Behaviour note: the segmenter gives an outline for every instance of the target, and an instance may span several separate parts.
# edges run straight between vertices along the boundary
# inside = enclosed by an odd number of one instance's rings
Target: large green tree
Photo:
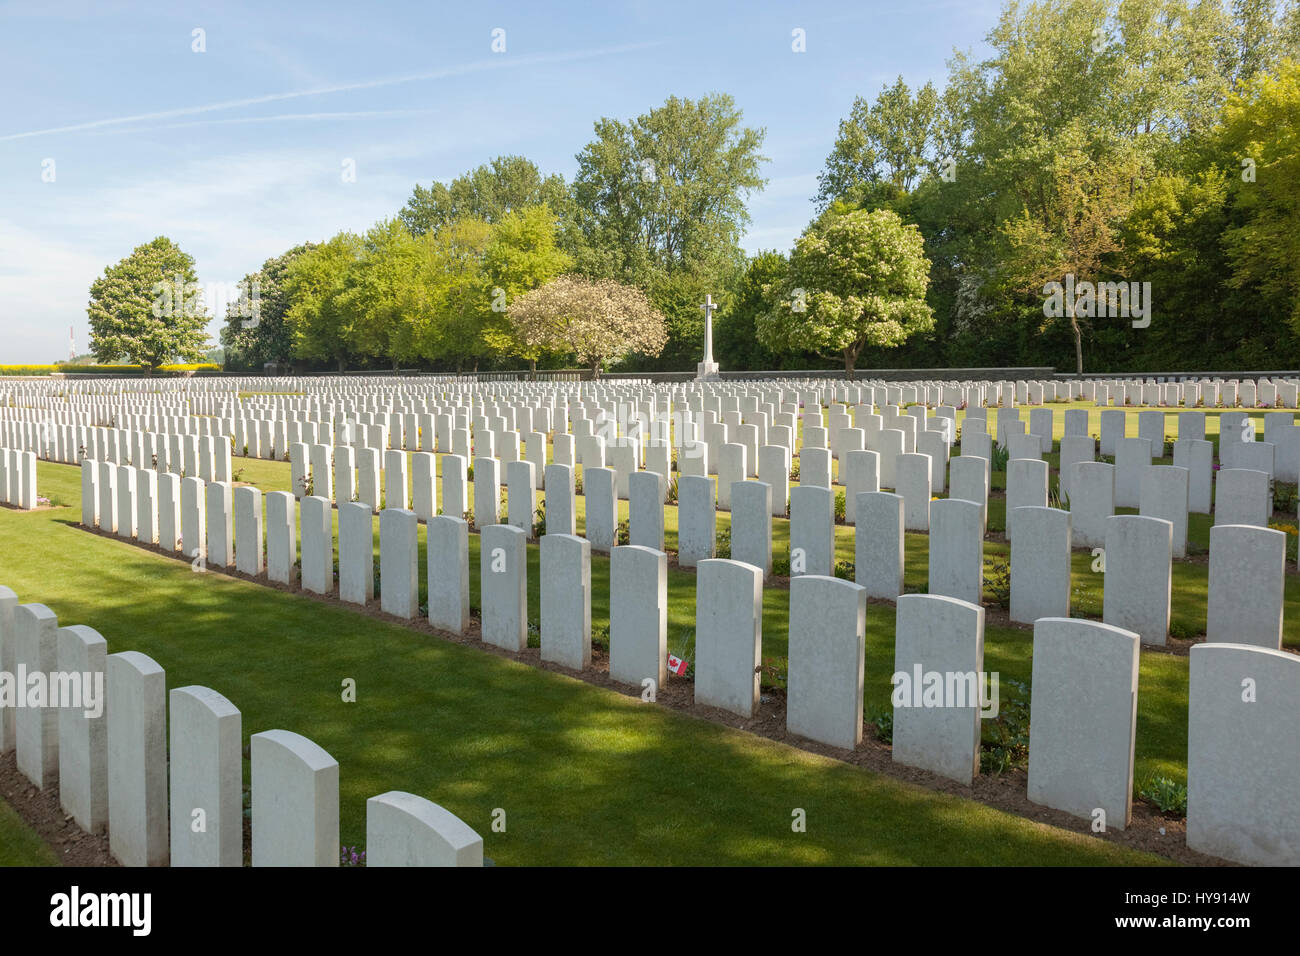
[[[713,94],[694,100],[671,97],[661,106],[626,122],[604,117],[595,124],[596,138],[577,155],[579,169],[573,183],[573,208],[565,240],[583,274],[629,282],[645,290],[668,323],[669,339],[656,364],[642,358],[636,365],[691,366],[702,354],[703,317],[699,307],[706,294],[720,295],[744,269],[745,257],[738,240],[750,220],[746,202],[767,181],[760,176],[764,130],[743,126],[743,114],[729,95]]]
[[[528,207],[546,204],[555,213],[563,213],[568,204],[568,191],[562,176],[554,174],[543,176],[534,163],[522,156],[509,155],[499,157],[445,184],[435,181],[427,187],[417,185],[399,217],[414,236],[436,231],[460,219],[473,218],[492,224]]]
[[[291,304],[286,313],[286,320],[293,337],[295,357],[335,362],[339,371],[346,369],[351,353],[350,339],[355,317],[353,313],[343,307],[341,300],[349,270],[359,261],[364,251],[362,238],[351,232],[340,232],[327,241],[314,247],[296,258],[290,265],[285,278],[286,293]]]
[[[573,267],[573,258],[559,246],[558,219],[547,205],[539,205],[512,212],[495,225],[484,256],[484,273],[489,286],[491,318],[485,330],[486,345],[499,353],[516,355],[529,361],[531,371],[535,372],[537,361],[543,351],[538,345],[521,342],[507,316],[508,304],[520,296],[543,285]]]
[[[194,259],[167,237],[161,236],[134,249],[130,255],[109,268],[91,284],[88,311],[91,351],[99,362],[111,362],[123,359],[145,367],[150,373],[174,358],[192,361],[201,359],[207,346],[206,324],[209,318],[195,269]]]
[[[888,349],[902,345],[910,336],[930,330],[934,320],[925,299],[930,267],[919,230],[888,210],[848,210],[835,204],[797,240],[785,278],[767,289],[772,308],[758,320],[759,341],[774,352],[810,351],[826,356],[839,353],[847,376],[852,378],[858,357],[866,346]]]
[[[220,334],[220,341],[241,365],[257,369],[268,363],[288,364],[293,354],[293,338],[291,330],[285,319],[290,303],[286,281],[290,266],[298,257],[316,247],[310,242],[297,246],[278,256],[267,259],[257,271],[246,275],[240,284],[239,298],[228,305],[226,320]]]

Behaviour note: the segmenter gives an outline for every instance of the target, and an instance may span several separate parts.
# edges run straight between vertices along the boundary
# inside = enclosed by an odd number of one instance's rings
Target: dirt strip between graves
[[[721,709],[695,704],[692,679],[670,675],[668,684],[658,689],[655,702],[685,715],[721,724],[937,792],[967,798],[1038,823],[1158,855],[1186,865],[1230,866],[1235,864],[1187,848],[1185,819],[1167,816],[1143,802],[1134,801],[1131,824],[1122,831],[1110,826],[1105,833],[1092,833],[1090,821],[1032,803],[1027,796],[1027,771],[1019,769],[997,774],[978,774],[968,786],[926,771],[894,763],[891,746],[876,739],[873,725],[864,721],[863,742],[854,750],[831,747],[786,731],[786,692],[778,688],[764,688],[756,714],[749,720]],[[432,627],[425,618],[408,620],[382,612],[376,603],[362,607],[330,595],[321,595],[267,580],[266,575],[252,576],[234,570],[209,568],[207,573],[218,573],[348,609],[384,621],[637,698],[641,697],[641,688],[614,681],[608,674],[608,653],[593,646],[591,665],[579,673],[541,659],[539,647],[514,653],[482,642],[477,618],[472,618],[466,633],[458,635]],[[1143,652],[1186,655],[1194,642],[1172,639],[1166,648],[1143,647]],[[1011,623],[1004,610],[988,607],[986,620],[994,626],[1031,630],[1027,626]],[[136,547],[188,564],[188,557],[131,541]],[[124,541],[116,535],[78,526],[79,530],[118,541]],[[57,832],[46,822],[42,835]],[[788,587],[789,579],[772,583]]]

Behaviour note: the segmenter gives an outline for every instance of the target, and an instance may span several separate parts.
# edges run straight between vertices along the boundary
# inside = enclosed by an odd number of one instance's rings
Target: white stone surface
[[[523,651],[527,646],[527,534],[518,528],[500,524],[484,527],[480,533],[480,592],[482,641],[512,651]]]
[[[374,530],[373,515],[368,504],[361,502],[342,503],[338,509],[338,567],[339,599],[345,602],[363,605],[374,598]],[[304,498],[304,512],[307,506]]]
[[[1296,795],[1300,788],[1300,674],[1300,657],[1281,651],[1236,644],[1203,643],[1192,646],[1189,659],[1187,845],[1193,849],[1247,865],[1300,866],[1300,815],[1296,811]]]
[[[251,735],[252,865],[256,867],[336,867],[339,863],[339,765],[333,757],[309,739],[285,730],[273,730]]]
[[[790,577],[805,574],[832,576],[834,568],[834,503],[832,489],[798,486],[791,492],[789,534],[790,558]]]
[[[716,510],[714,492],[715,479],[710,476],[683,475],[678,478],[678,563],[680,567],[696,567],[699,561],[714,557],[716,546]]]
[[[665,553],[642,547],[629,545],[614,548],[610,556],[610,643],[609,674],[613,680],[640,687],[646,679],[652,680],[656,692],[667,681],[667,569]]]
[[[1282,650],[1283,616],[1286,552],[1286,534],[1281,531],[1249,525],[1221,525],[1212,526],[1210,533],[1206,641],[1250,645]]]
[[[1167,639],[1171,598],[1172,524],[1162,519],[1133,515],[1116,515],[1108,519],[1105,543],[1105,571],[1103,622],[1139,633],[1143,644],[1165,645]]]
[[[47,789],[57,784],[59,764],[58,747],[58,709],[49,705],[38,707],[29,706],[17,708],[14,714],[17,769],[39,789]],[[13,613],[12,650],[13,674],[24,671],[28,674],[54,672],[57,667],[57,618],[49,608],[42,604],[16,604]]]
[[[894,675],[904,675],[910,684],[896,684],[894,692],[892,760],[924,769],[968,785],[979,770],[980,689],[983,685],[984,608],[955,598],[932,594],[904,594],[897,599]],[[937,706],[925,696],[926,674],[940,674],[944,691],[937,695]],[[915,687],[918,676],[923,686]]]
[[[125,867],[165,866],[169,859],[168,832],[168,771],[166,697],[166,675],[161,665],[140,652],[128,651],[107,656],[107,726],[110,853]]]
[[[1104,548],[1107,523],[1114,513],[1114,466],[1104,462],[1079,462],[1072,466],[1070,505],[1074,546],[1089,548]]]
[[[325,499],[317,496],[309,496],[301,500],[301,580],[303,589],[315,593],[327,595],[334,591],[334,551],[332,529],[332,514],[329,502]]]
[[[81,707],[57,707],[58,729],[58,776],[60,807],[87,833],[102,833],[108,825],[108,756],[107,721],[103,718],[107,683],[107,642],[94,629],[81,625],[58,628],[56,642],[57,671],[63,675],[77,675],[81,690]]]
[[[708,559],[699,563],[696,581],[696,625],[695,704],[717,707],[747,718],[754,716],[759,703],[762,636],[763,576],[758,568],[734,560]],[[814,491],[826,493],[826,489],[794,489],[798,491]]]
[[[1027,795],[1031,801],[1092,821],[1104,822],[1107,829],[1125,829],[1131,821],[1140,642],[1138,634],[1098,622],[1045,616],[1034,623],[1031,712]],[[1104,818],[1096,818],[1097,809],[1104,811]]]
[[[483,840],[477,833],[454,814],[424,798],[406,792],[390,791],[367,800],[366,831],[366,867],[481,867],[483,863]]]
[[[381,608],[384,612],[413,621],[418,615],[419,582],[418,573],[418,519],[414,510],[387,508],[380,512],[380,590]]]
[[[1170,521],[1173,530],[1172,543],[1172,556],[1178,560],[1187,556],[1187,542],[1189,473],[1187,469],[1171,465],[1152,465],[1143,472],[1140,484],[1140,514]]]
[[[468,537],[468,523],[460,516],[440,515],[429,520],[427,528],[427,588],[429,621],[432,627],[463,635],[469,626],[470,620]]]
[[[239,867],[243,865],[242,722],[241,714],[227,698],[207,687],[194,685],[171,690],[169,695],[170,779],[170,864],[174,867]]]
[[[866,590],[843,579],[803,575],[790,581],[787,699],[787,731],[843,750],[855,748],[862,740]]]
[[[583,670],[591,664],[591,591],[590,542],[575,535],[548,532],[542,536],[540,544],[540,627],[541,659],[575,670]]]
[[[976,503],[962,499],[950,498],[932,502],[928,562],[928,594],[948,596],[977,605],[982,603],[983,581],[983,556],[980,509]]]
[[[1011,547],[1010,576],[1010,619],[1015,622],[1032,623],[1043,617],[1068,617],[1070,612],[1071,584],[1071,514],[1066,511],[1044,507],[1024,507],[1016,510],[1017,536]]]

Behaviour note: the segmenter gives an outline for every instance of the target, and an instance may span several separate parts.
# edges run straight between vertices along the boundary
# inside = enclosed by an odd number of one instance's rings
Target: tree
[[[1228,100],[1219,137],[1222,159],[1230,171],[1235,208],[1222,240],[1231,270],[1229,284],[1237,290],[1252,290],[1278,314],[1287,316],[1294,330],[1300,334],[1300,199],[1295,188],[1300,174],[1300,62],[1289,60],[1281,63],[1276,76],[1262,75],[1247,83]]]
[[[360,253],[346,270],[338,297],[338,308],[349,317],[346,340],[349,351],[354,355],[386,360],[396,368],[403,354],[397,343],[406,320],[400,305],[401,297],[410,284],[418,266],[419,258],[417,242],[397,219],[387,219],[373,225],[362,238]]]
[[[697,360],[702,332],[702,295],[730,287],[746,261],[738,239],[750,219],[745,205],[749,195],[766,185],[759,172],[765,158],[759,153],[766,131],[742,126],[742,114],[730,96],[714,93],[696,101],[671,97],[661,106],[628,122],[603,117],[595,125],[596,138],[577,155],[579,170],[573,182],[572,219],[565,232],[566,247],[574,254],[579,273],[630,282],[645,290],[669,324],[669,343],[660,354],[661,362],[676,365]]]
[[[657,355],[668,341],[665,320],[640,290],[608,279],[589,280],[577,275],[563,275],[517,299],[509,306],[509,317],[521,341],[527,346],[574,354],[598,377],[602,366],[631,352]]]
[[[819,354],[840,352],[847,376],[852,379],[857,358],[865,346],[892,348],[933,327],[932,309],[925,302],[930,266],[919,229],[905,224],[892,210],[850,211],[836,204],[811,225],[796,242],[786,279],[766,288],[772,308],[758,320],[758,340],[774,352],[812,351]]]
[[[485,324],[490,321],[492,300],[484,269],[484,259],[492,237],[492,227],[482,220],[465,217],[448,224],[436,232],[422,235],[417,242],[418,262],[412,281],[401,296],[401,309],[406,321],[399,330],[398,350],[427,360],[452,362],[458,370],[471,359],[477,368],[478,360],[491,354],[483,333]]]
[[[435,181],[427,188],[417,185],[399,217],[413,236],[417,236],[436,231],[460,219],[471,218],[494,224],[525,208],[544,204],[559,214],[567,207],[568,193],[563,177],[554,174],[543,177],[535,164],[521,156],[508,155],[497,158],[455,179],[448,186]]]
[[[490,287],[492,318],[485,331],[488,346],[496,351],[516,354],[528,360],[533,374],[542,349],[524,343],[517,338],[507,316],[508,303],[520,296],[543,285],[572,267],[574,261],[558,244],[557,219],[548,206],[539,205],[512,212],[494,226],[484,259],[484,271]]]
[[[342,231],[330,239],[297,257],[290,265],[285,279],[286,293],[291,303],[285,315],[293,337],[295,355],[304,358],[334,361],[342,372],[350,355],[349,339],[355,317],[341,307],[340,298],[349,269],[359,260],[363,252],[362,238],[353,233]]]
[[[1081,281],[1094,282],[1101,279],[1107,260],[1121,249],[1117,232],[1127,217],[1132,199],[1133,166],[1116,159],[1108,164],[1093,162],[1080,150],[1063,152],[1054,170],[1054,178],[1047,191],[1047,224],[1032,216],[1028,209],[1004,226],[1010,243],[1007,271],[1021,280],[1023,292],[1046,293],[1049,282],[1059,289],[1069,273]],[[1067,296],[1062,300],[1063,318],[1067,319],[1073,336],[1077,374],[1083,374],[1082,319],[1092,314],[1091,310],[1081,314],[1074,296]]]
[[[267,363],[287,364],[293,356],[293,332],[284,319],[291,303],[285,281],[291,264],[301,255],[317,247],[309,242],[297,246],[280,255],[266,260],[258,271],[245,276],[241,282],[239,299],[227,306],[226,326],[221,329],[220,340],[228,352],[237,352],[242,363],[258,369]]]
[[[716,358],[723,368],[740,369],[768,369],[780,367],[777,357],[758,340],[756,330],[758,317],[768,310],[769,306],[763,287],[776,285],[784,279],[788,267],[785,256],[775,251],[764,251],[752,257],[718,315],[715,327],[714,346]]]
[[[587,265],[597,265],[613,274],[639,282],[650,272],[686,270],[733,257],[742,228],[750,222],[745,197],[766,185],[758,170],[766,158],[758,154],[766,132],[741,126],[742,114],[730,96],[715,93],[696,101],[671,97],[661,106],[627,123],[604,117],[595,124],[596,138],[577,155],[579,169],[573,184],[574,214]]]
[[[109,268],[91,284],[88,311],[91,350],[99,362],[110,362],[124,358],[152,372],[173,358],[194,361],[201,359],[208,343],[204,329],[209,318],[196,276],[194,260],[167,237],[160,236],[138,247],[127,257]]]
[[[924,172],[933,168],[939,157],[941,99],[932,84],[927,83],[913,95],[900,75],[894,85],[883,89],[872,105],[860,96],[855,98],[848,119],[841,121],[835,145],[818,180],[819,188],[816,201],[822,209],[860,186],[885,182],[897,192],[910,192]]]

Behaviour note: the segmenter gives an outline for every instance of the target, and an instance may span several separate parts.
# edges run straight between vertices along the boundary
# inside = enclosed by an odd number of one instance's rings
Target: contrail
[[[391,110],[327,112],[283,114],[265,116],[199,120],[178,123],[162,124],[154,126],[123,129],[104,130],[102,135],[114,135],[217,125],[309,120],[354,119],[372,119],[434,114],[440,111],[433,109],[395,109]]]
[[[428,72],[323,87],[307,90],[278,93],[202,105],[92,121],[77,124],[9,134],[0,136],[0,142],[29,138],[45,135],[80,131],[135,122],[159,120],[251,106],[297,98],[361,90],[462,76],[494,69],[556,63],[607,56],[655,47],[666,41],[660,40],[607,47],[591,50],[549,54],[535,54],[516,57],[508,55]]]

